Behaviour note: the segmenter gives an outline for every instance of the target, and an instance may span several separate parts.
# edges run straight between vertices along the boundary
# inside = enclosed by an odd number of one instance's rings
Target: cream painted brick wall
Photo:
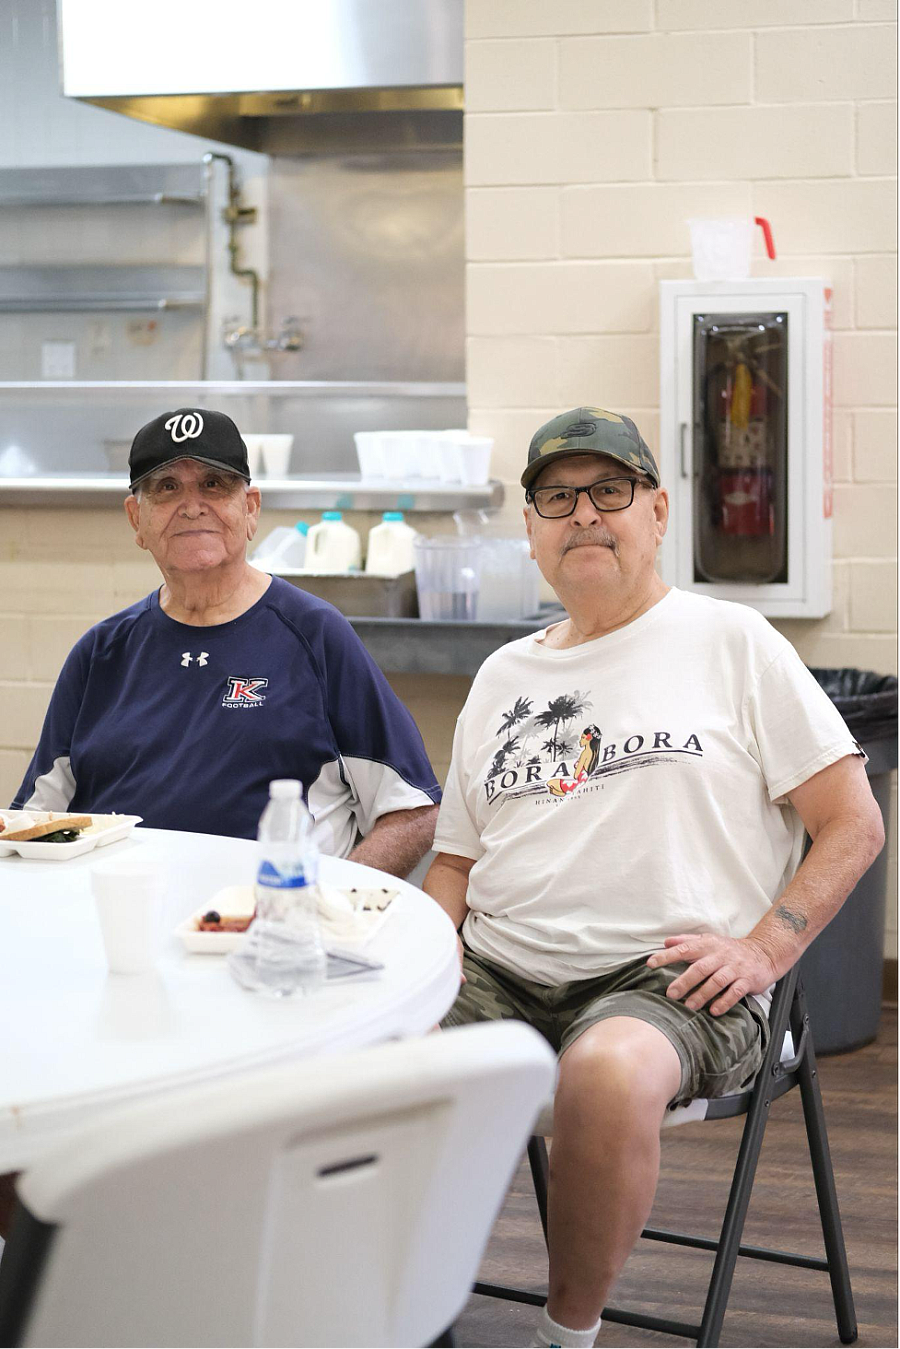
[[[555,0],[551,5],[545,0],[466,0],[465,19],[467,40],[494,37],[550,36],[620,32],[627,33],[651,30],[653,26],[653,0]]]
[[[746,179],[846,176],[852,174],[855,154],[855,120],[853,103],[816,105],[735,107],[717,109],[712,117],[707,109],[665,109],[658,112],[655,160],[657,177],[664,180],[721,180],[733,176],[737,167]]]
[[[895,173],[897,161],[897,103],[893,101],[862,103],[857,106],[856,127],[856,171],[862,175],[891,175]]]
[[[504,187],[500,188],[471,188],[466,195],[466,228],[467,256],[470,261],[541,259],[558,257],[559,251],[560,193],[556,187]]]
[[[851,332],[834,334],[834,402],[836,406],[870,405],[875,406],[890,406],[896,404],[897,350],[896,333]]]
[[[856,325],[860,328],[895,329],[897,320],[897,255],[875,256],[856,259]]]
[[[836,484],[834,490],[834,553],[836,558],[852,558],[859,557],[896,558],[896,493],[885,491],[881,484],[849,484]]]
[[[896,31],[893,25],[844,25],[831,28],[808,27],[758,33],[755,42],[755,96],[761,103],[855,99],[886,99],[896,97]]]
[[[895,483],[897,478],[897,414],[895,409],[858,409],[853,412],[853,478],[859,482]]]
[[[634,417],[654,449],[658,446],[657,281],[690,276],[689,216],[764,215],[772,221],[779,258],[770,263],[756,240],[752,276],[824,276],[834,287],[835,399],[833,422],[835,493],[834,611],[824,620],[776,622],[808,663],[896,672],[895,602],[896,362],[894,329],[896,118],[895,88],[896,4],[889,0],[662,0],[609,5],[600,0],[468,0],[467,37],[487,44],[494,71],[478,71],[477,112],[467,119],[470,282],[468,367],[471,429],[495,436],[494,470],[509,488],[503,519],[517,527],[522,463],[531,433],[549,415],[582,402],[602,402]],[[509,46],[509,65],[531,61],[539,73],[532,101],[516,90],[518,112],[509,111],[503,51]],[[521,49],[524,38],[556,43],[557,103],[548,107],[548,48]],[[588,143],[616,125],[628,141],[627,149]],[[889,893],[896,894],[897,823],[890,847]],[[577,117],[624,117],[631,113],[650,122],[578,122]],[[650,329],[633,331],[650,291]],[[890,952],[897,953],[893,905],[887,923]],[[573,287],[582,304],[574,320],[568,312]],[[609,270],[592,272],[574,267],[591,259]],[[491,77],[498,97],[489,103]]]
[[[773,224],[778,249],[788,253],[880,253],[896,251],[896,232],[894,218],[896,202],[896,179],[856,179],[771,182],[756,182],[753,188],[753,214],[766,216]]]
[[[750,18],[754,28],[770,26],[781,27],[785,25],[846,22],[854,19],[854,0],[755,0],[751,14],[743,3],[735,3],[731,0],[657,0],[657,23],[660,28],[673,31],[683,29],[726,29],[747,27]]]
[[[654,299],[653,268],[647,263],[610,263],[592,262],[537,263],[470,266],[467,275],[467,326],[470,334],[563,334],[609,332],[648,332],[651,326]]]
[[[630,110],[560,114],[474,114],[466,118],[465,178],[468,185],[561,184],[576,180],[591,182],[639,179],[648,176],[650,164],[651,118],[648,111]]]
[[[690,240],[686,220],[692,215],[749,215],[751,208],[751,185],[743,183],[702,184],[696,187],[647,182],[642,184],[586,186],[579,184],[563,187],[560,193],[562,254],[574,257],[658,257],[662,255],[690,255]]]
[[[490,111],[552,109],[557,102],[557,45],[549,39],[525,39],[517,42],[505,41],[468,42],[465,55],[465,98],[467,111],[474,113],[486,109]]]
[[[594,404],[615,409],[630,402],[651,406],[658,397],[658,340],[656,334],[647,336],[572,337],[560,339],[557,351],[557,374],[558,400],[560,408]]]
[[[897,615],[897,568],[894,559],[889,561],[877,562],[854,561],[850,563],[850,624],[853,629],[872,632],[893,633],[896,627]]]

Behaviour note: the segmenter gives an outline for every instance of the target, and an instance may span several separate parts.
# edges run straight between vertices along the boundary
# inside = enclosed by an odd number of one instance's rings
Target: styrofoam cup
[[[109,972],[120,974],[144,974],[153,967],[158,956],[161,933],[161,910],[163,891],[163,874],[159,865],[125,857],[94,866],[91,871],[91,884],[101,929]]]
[[[248,459],[248,465],[251,479],[256,479],[259,475],[261,470],[262,454],[260,442],[260,437],[256,435],[244,435],[243,439],[246,446]]]
[[[466,440],[458,443],[458,451],[461,481],[464,485],[475,486],[485,485],[489,482],[490,462],[494,439],[485,437],[470,437]]]
[[[459,483],[461,479],[461,470],[459,450],[460,443],[469,438],[466,430],[449,430],[441,433],[439,440],[439,472],[440,480],[445,483]]]
[[[289,434],[266,434],[258,437],[262,453],[265,475],[271,477],[283,477],[288,476],[294,436]]]
[[[384,461],[383,434],[379,432],[358,432],[353,435],[360,468],[361,479],[380,479],[385,476]]]

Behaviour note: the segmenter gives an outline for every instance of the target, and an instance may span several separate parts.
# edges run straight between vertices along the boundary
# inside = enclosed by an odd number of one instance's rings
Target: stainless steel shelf
[[[151,204],[202,207],[205,203],[202,165],[186,163],[174,165],[148,165],[78,166],[0,170],[0,207],[81,207]]]
[[[262,492],[263,506],[274,509],[317,510],[333,509],[366,511],[401,510],[408,512],[447,513],[462,509],[498,508],[504,500],[504,486],[497,480],[479,488],[413,478],[401,483],[361,480],[356,474],[256,480]],[[0,478],[0,505],[30,507],[67,507],[120,506],[128,488],[127,479],[120,475],[88,475]]]
[[[62,266],[42,265],[28,267],[0,266],[0,313],[112,311],[142,312],[178,308],[201,308],[205,298],[205,273],[201,266]]]

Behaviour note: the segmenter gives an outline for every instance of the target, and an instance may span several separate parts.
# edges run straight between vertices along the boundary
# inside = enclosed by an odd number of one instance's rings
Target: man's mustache
[[[575,547],[590,545],[609,547],[618,555],[618,548],[616,539],[611,533],[604,529],[596,526],[589,526],[578,530],[569,535],[562,548],[562,555]]]

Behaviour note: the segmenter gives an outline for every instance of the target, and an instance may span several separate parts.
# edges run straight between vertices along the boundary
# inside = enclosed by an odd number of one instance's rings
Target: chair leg
[[[547,1150],[544,1138],[536,1135],[530,1138],[527,1151],[544,1236],[546,1245],[548,1238],[548,1197],[549,1167]]]
[[[768,1115],[770,1101],[759,1091],[755,1091],[743,1132],[731,1188],[701,1322],[698,1346],[718,1346],[726,1310]]]
[[[832,1165],[829,1148],[814,1050],[811,1041],[798,1071],[798,1076],[824,1242],[833,1295],[838,1332],[842,1343],[851,1345],[857,1339],[858,1329]],[[801,987],[799,997],[802,1012],[806,1012],[805,998]]]

